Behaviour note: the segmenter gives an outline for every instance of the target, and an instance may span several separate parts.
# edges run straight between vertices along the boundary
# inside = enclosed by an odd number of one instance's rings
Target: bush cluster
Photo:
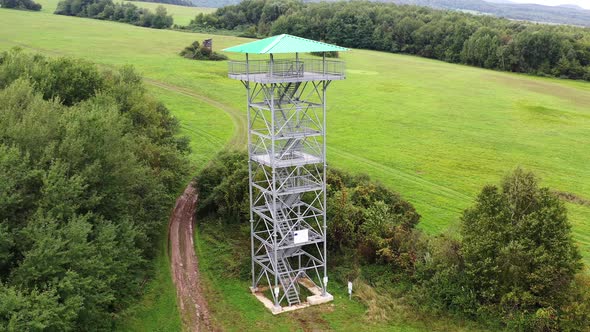
[[[187,173],[187,141],[177,137],[179,125],[162,104],[149,96],[139,76],[129,66],[113,71],[100,71],[89,62],[67,58],[47,58],[15,51],[0,54],[0,331],[38,331],[110,330],[115,314],[140,295],[142,281],[149,276],[149,263],[171,207]]]
[[[214,52],[209,48],[201,46],[198,41],[195,41],[190,45],[184,48],[179,54],[185,58],[189,59],[198,60],[212,60],[214,61],[227,60],[227,56]]]
[[[247,31],[249,35],[265,36],[286,33],[317,40],[321,40],[347,47],[371,49],[397,53],[407,53],[454,63],[461,63],[486,68],[567,78],[590,80],[590,32],[584,28],[560,25],[546,25],[514,21],[488,16],[479,16],[453,11],[443,11],[420,7],[359,1],[310,3],[293,0],[246,0],[238,4],[221,8],[211,14],[198,14],[187,27],[196,30],[214,28]]]
[[[172,26],[173,22],[172,16],[167,14],[167,9],[163,6],[158,6],[154,13],[147,9],[138,7],[131,3],[125,2],[119,3],[115,3],[111,0],[61,0],[58,4],[54,13],[60,15],[84,17],[128,23],[139,26],[160,29],[168,28]]]

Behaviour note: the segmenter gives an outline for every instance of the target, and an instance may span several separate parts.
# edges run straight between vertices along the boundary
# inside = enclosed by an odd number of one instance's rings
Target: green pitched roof
[[[298,53],[340,51],[348,51],[348,49],[346,48],[317,41],[285,34],[275,36],[252,42],[239,45],[224,49],[223,51],[229,52],[246,53],[255,54]]]

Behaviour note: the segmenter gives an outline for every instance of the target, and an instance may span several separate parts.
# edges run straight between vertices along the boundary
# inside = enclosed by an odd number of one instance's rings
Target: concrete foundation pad
[[[250,291],[274,316],[281,313],[293,311],[309,307],[309,306],[322,304],[333,301],[333,296],[327,292],[324,296],[321,293],[321,288],[318,287],[309,280],[305,279],[300,279],[299,282],[302,286],[306,287],[313,295],[307,297],[306,301],[296,305],[283,307],[276,307],[273,301],[264,295],[264,291],[268,290],[269,287],[258,287],[256,288],[250,287]]]
[[[334,299],[332,295],[328,293],[327,292],[324,296],[320,295],[315,295],[307,297],[307,301],[309,304],[310,305],[317,305],[333,301],[333,299]]]

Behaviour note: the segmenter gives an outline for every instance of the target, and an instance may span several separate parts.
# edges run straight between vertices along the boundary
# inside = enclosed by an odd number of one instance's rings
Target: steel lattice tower
[[[344,48],[288,35],[282,35],[230,48],[225,51],[246,53],[246,61],[230,61],[229,66],[229,77],[241,81],[246,89],[247,95],[248,142],[252,273],[252,291],[269,291],[273,304],[273,312],[280,312],[282,307],[298,305],[304,302],[302,285],[313,294],[312,299],[308,298],[308,302],[324,302],[333,298],[327,292],[326,205],[326,90],[333,80],[345,79],[344,62],[325,59],[325,55],[320,59],[299,59],[299,53],[309,52],[346,51]],[[268,54],[269,58],[262,60],[250,60],[248,54]],[[277,53],[294,53],[294,58],[275,59]]]

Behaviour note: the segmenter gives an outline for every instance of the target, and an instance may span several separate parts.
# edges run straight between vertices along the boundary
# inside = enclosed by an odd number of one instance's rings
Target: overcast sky
[[[535,3],[545,5],[552,5],[569,4],[573,4],[577,5],[586,9],[590,9],[590,0],[512,0],[513,2],[522,3]]]

